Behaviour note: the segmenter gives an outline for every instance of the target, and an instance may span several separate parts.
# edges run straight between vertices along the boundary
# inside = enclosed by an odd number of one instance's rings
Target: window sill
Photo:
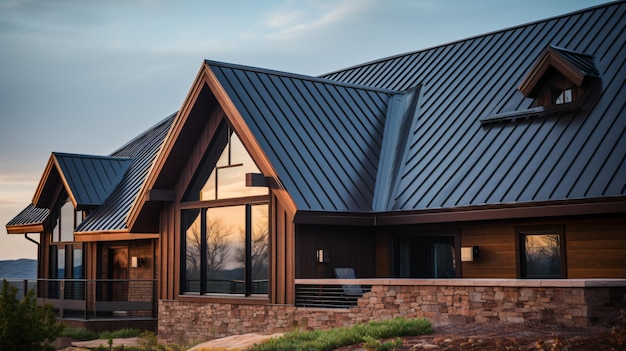
[[[503,122],[510,122],[522,119],[538,118],[580,111],[581,109],[580,103],[574,102],[560,105],[546,106],[541,106],[524,110],[499,113],[484,117],[479,120],[482,125]]]

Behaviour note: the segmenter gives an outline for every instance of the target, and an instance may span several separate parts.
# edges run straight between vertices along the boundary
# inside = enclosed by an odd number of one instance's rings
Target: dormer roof
[[[535,98],[538,91],[542,88],[542,84],[552,67],[573,83],[580,87],[587,83],[590,79],[599,78],[600,74],[595,64],[594,56],[570,50],[553,45],[549,45],[544,50],[523,79],[518,88],[526,97]]]
[[[131,158],[58,153],[55,152],[51,155],[32,202],[35,207],[52,209],[57,198],[61,184],[65,189],[75,208],[80,210],[102,205],[122,179],[131,164]]]

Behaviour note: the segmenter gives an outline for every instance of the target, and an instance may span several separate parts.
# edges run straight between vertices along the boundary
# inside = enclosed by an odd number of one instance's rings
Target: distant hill
[[[6,278],[7,279],[12,278],[25,278],[32,279],[36,278],[37,268],[37,261],[33,259],[18,259],[16,260],[6,260],[0,261],[0,279]]]

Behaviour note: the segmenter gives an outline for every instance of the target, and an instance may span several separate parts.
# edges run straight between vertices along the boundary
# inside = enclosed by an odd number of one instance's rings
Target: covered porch
[[[94,280],[84,279],[17,279],[8,281],[19,289],[18,298],[22,298],[27,290],[35,289],[38,305],[48,304],[52,306],[59,319],[69,326],[77,328],[85,328],[97,331],[127,328],[135,328],[145,330],[156,330],[157,322],[157,281],[152,279],[98,279]]]

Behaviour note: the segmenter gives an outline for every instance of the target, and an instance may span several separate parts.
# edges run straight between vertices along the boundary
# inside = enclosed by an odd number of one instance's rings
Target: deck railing
[[[356,306],[358,299],[365,293],[371,291],[371,285],[367,284],[361,284],[358,280],[342,279],[329,279],[325,280],[301,280],[296,282],[296,306],[303,307],[336,308],[348,308]]]
[[[128,280],[106,279],[93,280],[79,279],[6,279],[20,290],[18,298],[24,296],[29,289],[36,289],[38,304],[50,304],[60,318],[94,319],[103,318],[157,318],[157,280]]]

